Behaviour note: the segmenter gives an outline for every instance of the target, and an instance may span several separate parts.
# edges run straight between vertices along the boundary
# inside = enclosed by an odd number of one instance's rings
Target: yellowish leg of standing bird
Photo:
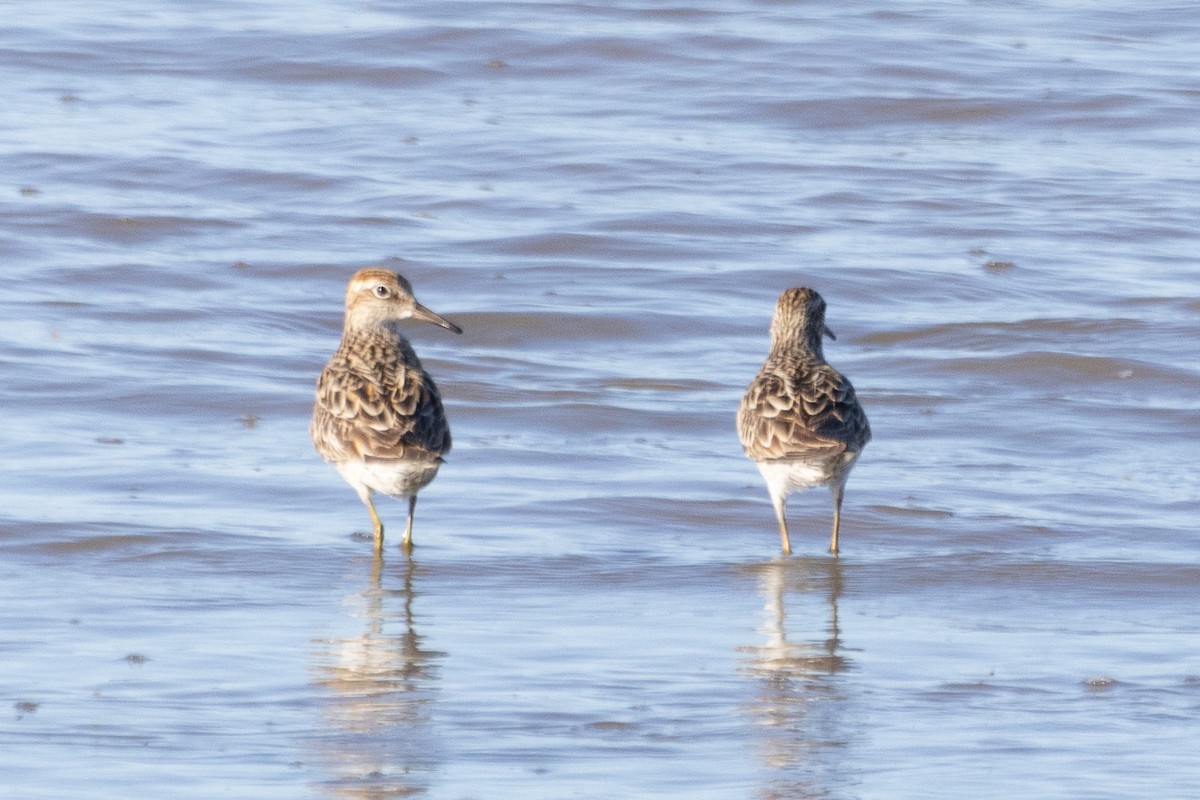
[[[409,511],[407,519],[406,528],[402,540],[402,547],[405,552],[411,552],[412,548],[412,531],[416,502],[416,495],[409,498]]]
[[[375,548],[376,553],[382,553],[384,537],[384,529],[383,524],[377,512],[369,493],[365,501],[372,519]]]
[[[843,489],[840,485],[832,487],[834,505],[832,539],[831,538],[830,552],[836,557],[839,551],[838,544],[838,540],[840,524],[840,513],[843,496]]]
[[[786,520],[786,498],[780,498],[778,501],[773,498],[773,502],[779,523],[782,548],[783,555],[790,555],[792,552]]]

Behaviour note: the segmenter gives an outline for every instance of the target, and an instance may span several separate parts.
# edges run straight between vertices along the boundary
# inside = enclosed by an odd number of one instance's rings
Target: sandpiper
[[[461,335],[461,328],[415,301],[410,283],[401,275],[380,267],[367,267],[353,274],[347,286],[342,342],[319,376],[310,434],[318,453],[327,461],[332,462],[367,507],[372,520],[376,552],[382,551],[384,528],[371,497],[375,491],[410,502],[402,547],[410,550],[417,492],[433,480],[451,445],[451,436],[437,386],[422,366],[410,343],[398,332],[397,322],[410,318],[430,322]]]
[[[836,338],[825,323],[826,303],[817,292],[807,288],[790,288],[781,294],[771,324],[771,350],[762,368],[751,383],[738,409],[737,427],[746,456],[755,461],[767,485],[779,524],[784,555],[792,553],[786,519],[786,497],[794,490],[829,484],[834,506],[831,552],[837,555],[840,514],[845,483],[851,469],[871,435],[868,421],[850,382],[824,360],[822,337]]]

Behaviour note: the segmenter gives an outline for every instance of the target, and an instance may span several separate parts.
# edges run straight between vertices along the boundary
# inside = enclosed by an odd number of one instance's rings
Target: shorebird
[[[779,523],[783,554],[792,553],[786,519],[786,498],[794,490],[822,485],[830,486],[834,509],[830,552],[837,556],[841,505],[846,480],[858,456],[871,437],[869,423],[850,382],[824,360],[822,336],[837,339],[825,323],[826,303],[817,292],[807,288],[790,288],[780,295],[771,324],[771,350],[761,370],[750,384],[737,413],[737,428],[745,452],[757,465],[765,481]]]
[[[410,283],[397,273],[380,267],[367,267],[354,274],[347,285],[343,333],[340,345],[318,378],[310,435],[317,451],[327,461],[332,462],[367,507],[372,520],[376,553],[382,551],[384,528],[373,501],[374,492],[409,501],[408,518],[401,546],[410,550],[417,492],[432,481],[451,446],[451,436],[437,386],[422,366],[410,343],[398,332],[397,323],[410,318],[430,322],[461,335],[462,329],[415,301]]]

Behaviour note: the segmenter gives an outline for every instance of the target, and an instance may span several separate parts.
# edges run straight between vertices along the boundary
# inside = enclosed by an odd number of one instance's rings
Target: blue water
[[[1200,431],[1199,152],[1194,137],[1196,15],[1158,4],[1053,4],[557,3],[108,3],[60,2],[0,12],[0,260],[0,702],[0,797],[660,798],[1197,797],[1192,740],[1200,701],[1195,442]],[[411,560],[393,539],[374,562],[365,508],[307,441],[314,380],[338,341],[345,279],[370,262],[404,272],[422,302],[465,328],[462,338],[416,323],[406,330],[444,395],[456,446],[435,482],[421,493]],[[778,292],[795,284],[816,287],[829,303],[829,360],[853,380],[875,432],[847,487],[840,560],[826,556],[831,505],[823,489],[792,497],[793,558],[783,560],[766,490],[732,430],[737,401],[767,352],[767,325]],[[406,508],[385,499],[379,509],[395,534]]]

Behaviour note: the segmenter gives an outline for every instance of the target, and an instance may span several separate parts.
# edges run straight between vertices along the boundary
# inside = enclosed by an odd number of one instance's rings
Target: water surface
[[[3,797],[615,798],[1197,797],[1193,750],[1200,691],[1195,442],[1200,431],[1200,308],[1194,15],[1160,4],[876,3],[849,7],[791,3],[270,3],[80,3],[56,0],[10,15],[0,32],[6,103],[0,111],[0,375],[0,593],[0,769]],[[366,510],[307,441],[314,378],[337,344],[344,280],[369,262],[402,270],[424,303],[464,327],[462,338],[414,324],[410,337],[444,393],[456,449],[418,505],[415,554],[372,558]],[[853,379],[876,434],[847,486],[841,559],[828,558],[829,494],[816,490],[791,499],[794,557],[782,560],[768,495],[732,431],[736,403],[764,356],[774,298],[791,285],[814,286],[829,302],[830,360]],[[405,506],[384,500],[379,510],[397,534]]]

